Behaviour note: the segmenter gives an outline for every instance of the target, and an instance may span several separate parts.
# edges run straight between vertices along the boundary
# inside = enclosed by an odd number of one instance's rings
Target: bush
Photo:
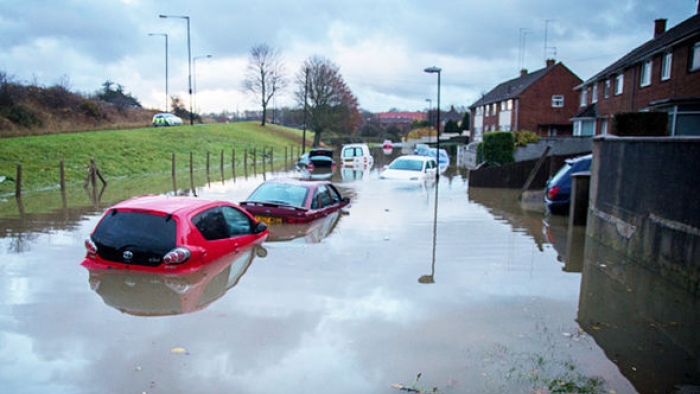
[[[541,138],[535,132],[522,130],[524,131],[514,131],[515,142],[515,146],[525,146],[530,143],[537,143]]]
[[[80,112],[84,114],[86,117],[91,118],[97,120],[101,119],[103,115],[99,105],[95,102],[90,100],[84,100],[79,107]]]
[[[492,132],[484,134],[483,145],[484,162],[485,161],[491,164],[501,165],[515,162],[513,154],[515,140],[512,132]]]
[[[0,114],[12,122],[18,125],[23,127],[30,128],[36,126],[43,126],[43,121],[40,116],[30,109],[25,106],[21,105],[15,105],[3,110]]]

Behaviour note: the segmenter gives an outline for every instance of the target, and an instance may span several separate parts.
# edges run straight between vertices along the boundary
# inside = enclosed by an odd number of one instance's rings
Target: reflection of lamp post
[[[181,16],[163,15],[159,15],[160,18],[179,18],[187,20],[187,34],[188,56],[188,82],[190,101],[190,124],[193,125],[193,117],[192,96],[193,92],[192,87],[192,68],[191,51],[190,28],[190,20],[189,16]]]
[[[168,89],[168,34],[164,33],[149,33],[149,36],[165,36],[165,94],[166,98],[165,103],[165,107],[164,111],[168,112],[168,104],[169,100]]]
[[[432,257],[432,266],[431,275],[424,275],[419,278],[419,283],[429,284],[427,283],[434,283],[434,277],[436,254],[437,219],[438,209],[438,201],[439,179],[440,173],[439,168],[440,146],[440,83],[441,69],[434,66],[424,69],[424,72],[429,73],[438,73],[437,86],[437,133],[436,156],[437,170],[436,168],[434,213],[433,234]]]
[[[210,58],[213,56],[209,54],[205,55],[195,56],[193,59],[193,81],[194,97],[196,101],[196,93],[197,89],[196,86],[196,61],[199,59]],[[199,114],[199,110],[196,104],[195,103],[195,107],[197,111]]]

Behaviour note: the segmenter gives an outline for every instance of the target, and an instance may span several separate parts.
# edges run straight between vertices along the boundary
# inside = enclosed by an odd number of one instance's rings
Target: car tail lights
[[[91,238],[87,238],[84,244],[88,254],[94,257],[97,253],[97,247],[93,240]]]
[[[549,189],[548,190],[547,194],[549,199],[552,200],[554,199],[560,189],[560,187],[558,186],[556,186]]]
[[[163,262],[166,264],[179,264],[183,263],[189,259],[191,255],[190,251],[183,247],[179,247],[172,250],[166,254],[163,258]]]

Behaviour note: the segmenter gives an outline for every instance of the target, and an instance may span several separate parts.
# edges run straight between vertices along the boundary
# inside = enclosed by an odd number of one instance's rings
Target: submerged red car
[[[276,179],[264,182],[255,189],[245,201],[240,202],[240,206],[255,216],[256,219],[270,224],[281,223],[306,223],[325,216],[341,209],[350,203],[350,199],[341,195],[337,188],[329,181],[314,181],[291,179]]]
[[[195,270],[250,245],[263,243],[269,233],[267,225],[257,220],[250,214],[235,204],[225,201],[208,200],[191,197],[149,195],[130,199],[108,208],[85,243],[87,254],[82,264],[87,268],[106,268],[129,269],[160,272],[167,271],[185,272]]]

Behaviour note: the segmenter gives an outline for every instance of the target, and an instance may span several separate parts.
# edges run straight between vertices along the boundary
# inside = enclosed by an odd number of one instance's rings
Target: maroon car
[[[291,179],[277,179],[267,181],[258,186],[245,201],[240,202],[240,206],[255,216],[256,219],[268,224],[285,223],[306,223],[335,212],[348,205],[350,201],[349,197],[344,197],[330,181],[314,181]]]

